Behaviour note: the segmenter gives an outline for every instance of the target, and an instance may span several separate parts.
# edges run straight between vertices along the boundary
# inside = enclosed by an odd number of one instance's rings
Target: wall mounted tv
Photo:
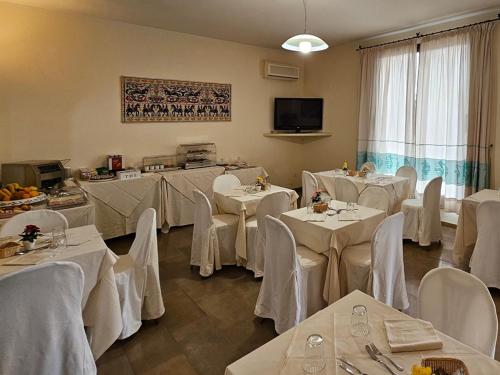
[[[323,110],[323,98],[275,98],[274,115],[274,130],[284,132],[316,132],[322,130]]]

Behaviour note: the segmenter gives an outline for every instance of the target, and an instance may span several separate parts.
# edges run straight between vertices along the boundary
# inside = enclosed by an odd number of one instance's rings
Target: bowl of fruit
[[[46,200],[47,196],[43,193],[38,191],[38,188],[35,186],[23,186],[17,183],[10,183],[1,188],[0,189],[0,207],[13,207],[32,204],[42,202]]]

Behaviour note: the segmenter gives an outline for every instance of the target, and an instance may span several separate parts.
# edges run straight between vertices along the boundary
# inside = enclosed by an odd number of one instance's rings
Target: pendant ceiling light
[[[304,12],[304,33],[292,37],[287,40],[282,44],[282,48],[293,51],[299,51],[305,53],[320,51],[327,49],[329,46],[321,38],[307,33],[307,12],[305,0],[302,0],[303,4]]]

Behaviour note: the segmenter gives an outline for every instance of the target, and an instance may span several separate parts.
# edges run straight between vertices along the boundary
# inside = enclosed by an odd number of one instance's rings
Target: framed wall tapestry
[[[121,76],[121,108],[122,122],[126,123],[133,122],[170,122],[193,121],[231,121],[231,84],[225,84],[171,80],[130,77]]]

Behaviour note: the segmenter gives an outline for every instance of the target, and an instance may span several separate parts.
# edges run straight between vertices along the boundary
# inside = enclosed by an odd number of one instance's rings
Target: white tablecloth
[[[467,270],[469,266],[469,262],[473,252],[477,237],[476,210],[480,203],[487,200],[495,200],[500,201],[500,195],[498,191],[489,189],[485,189],[466,197],[462,202],[460,210],[454,246],[454,260],[457,266]]]
[[[214,199],[219,212],[239,215],[238,229],[236,239],[236,252],[239,262],[244,264],[247,258],[246,243],[246,218],[254,216],[258,205],[264,196],[280,191],[284,191],[290,194],[291,198],[291,209],[295,209],[297,205],[298,194],[294,190],[278,186],[272,185],[270,189],[253,194],[248,194],[244,192],[244,185],[238,188],[224,193],[214,193]]]
[[[118,258],[106,245],[94,225],[69,229],[67,232],[68,248],[60,249],[55,257],[50,257],[50,253],[44,250],[32,252],[27,255],[0,259],[0,274],[5,274],[29,266],[6,266],[6,262],[21,262],[28,263],[32,261],[39,263],[59,260],[72,261],[78,264],[82,267],[85,276],[82,303],[84,324],[87,328],[91,348],[95,358],[99,358],[113,343],[119,336],[122,329],[121,312],[118,291],[116,286],[113,265]]]
[[[76,227],[95,224],[95,207],[91,202],[81,206],[63,209],[56,210],[64,215],[67,220],[68,220],[69,228],[74,228]],[[46,209],[46,205],[35,205],[31,207],[33,210],[42,209]],[[0,227],[10,219],[8,218],[4,219],[0,219]]]
[[[394,213],[399,211],[401,206],[402,201],[408,198],[408,188],[409,180],[404,177],[385,175],[377,174],[373,174],[368,177],[354,177],[348,176],[346,177],[355,183],[360,194],[367,186],[378,186],[384,188],[389,193],[390,201],[390,212]],[[339,177],[345,177],[336,173],[335,171],[324,171],[315,173],[314,174],[318,181],[320,188],[325,189],[332,198],[335,198],[335,179]]]
[[[350,315],[354,305],[361,304],[367,307],[371,330],[371,338],[378,348],[385,353],[390,353],[383,325],[383,319],[413,319],[387,305],[379,302],[357,290],[307,319],[298,325],[230,365],[226,368],[225,375],[285,375],[304,374],[301,368],[306,336],[311,333],[320,333],[327,343],[325,357],[333,362],[322,375],[347,374],[342,370],[337,370],[334,364],[335,357],[341,357],[352,362],[363,371],[372,375],[387,375],[385,368],[373,361],[364,350],[364,343],[362,339],[354,339],[350,334]],[[449,337],[439,332],[438,333],[443,342],[443,349],[435,350],[395,354],[390,356],[405,368],[405,374],[411,373],[411,367],[415,364],[420,365],[422,358],[437,357],[453,357],[461,359],[467,366],[470,374],[500,374],[500,363]]]
[[[304,245],[317,252],[326,255],[329,259],[323,294],[325,301],[330,304],[338,300],[341,296],[341,292],[339,276],[339,262],[343,249],[348,246],[357,244],[371,240],[371,237],[377,226],[386,216],[385,212],[379,210],[366,207],[358,206],[357,214],[360,220],[358,221],[339,221],[339,215],[332,216],[328,216],[324,222],[318,222],[306,221],[310,218],[307,213],[307,208],[303,208],[281,214],[281,220],[289,227],[293,234],[297,243]],[[329,203],[336,208],[345,208],[347,203],[336,201]]]
[[[151,207],[155,209],[157,213],[157,227],[161,228],[163,221],[161,180],[162,176],[158,174],[148,173],[137,179],[129,180],[115,180],[99,182],[89,182],[81,181],[80,185],[88,194],[88,196],[95,206],[95,220],[97,228],[103,235],[104,239],[122,236],[127,234],[134,233],[139,217],[145,209]]]

